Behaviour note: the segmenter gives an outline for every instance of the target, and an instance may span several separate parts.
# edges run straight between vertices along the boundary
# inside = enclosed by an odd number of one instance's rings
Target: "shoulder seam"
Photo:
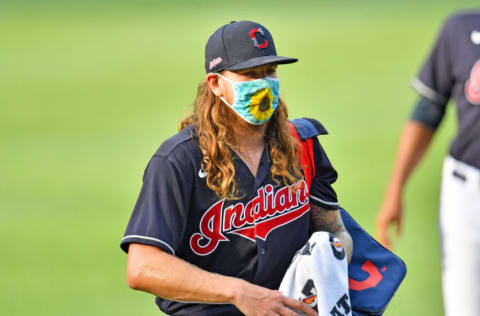
[[[162,144],[154,154],[153,156],[157,156],[166,158],[168,157],[181,145],[192,140],[193,140],[194,136],[193,134],[194,132],[190,127],[189,131],[184,130],[180,131],[180,133],[184,132],[185,133],[189,132],[188,136],[184,136],[179,140],[176,143],[172,144],[170,148],[164,148],[164,150],[162,150],[162,146],[169,146],[165,144],[172,140],[173,137],[166,140],[162,143]]]
[[[181,145],[187,142],[192,140],[194,138],[188,138],[174,145],[168,152],[169,153],[160,153],[158,149],[157,152],[155,152],[153,156],[159,156],[157,157],[167,158]]]

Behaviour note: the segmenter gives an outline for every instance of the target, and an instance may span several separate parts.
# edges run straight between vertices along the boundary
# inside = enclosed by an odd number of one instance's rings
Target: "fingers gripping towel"
[[[297,252],[282,281],[279,290],[284,295],[304,302],[317,310],[319,316],[352,316],[349,294],[348,277],[348,265],[345,252],[338,238],[327,232],[315,232],[311,237],[305,246]]]

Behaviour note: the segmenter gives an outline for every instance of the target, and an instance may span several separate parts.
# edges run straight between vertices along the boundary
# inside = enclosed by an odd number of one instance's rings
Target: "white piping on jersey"
[[[175,252],[172,247],[165,242],[161,240],[154,238],[145,236],[135,235],[128,235],[122,238],[122,241],[126,240],[124,239],[133,238],[137,238],[149,240],[155,241],[164,245],[173,253],[171,254],[175,254]]]
[[[328,205],[332,205],[337,206],[339,205],[338,202],[328,202],[312,195],[311,196],[311,193],[309,197],[317,201]]]
[[[412,82],[412,86],[416,89],[418,93],[434,102],[438,103],[442,105],[446,104],[448,102],[448,98],[440,94],[426,85],[421,81],[417,78],[414,78]]]

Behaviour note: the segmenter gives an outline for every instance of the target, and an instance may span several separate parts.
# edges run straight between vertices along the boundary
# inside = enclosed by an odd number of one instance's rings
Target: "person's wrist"
[[[387,193],[390,198],[397,199],[401,199],[403,192],[403,185],[400,183],[399,183],[393,182],[395,183],[390,183],[389,187],[388,185]]]
[[[245,281],[241,279],[232,277],[229,281],[229,286],[227,286],[228,289],[226,294],[228,302],[236,306],[241,299],[241,298],[244,292],[245,288],[248,283]]]

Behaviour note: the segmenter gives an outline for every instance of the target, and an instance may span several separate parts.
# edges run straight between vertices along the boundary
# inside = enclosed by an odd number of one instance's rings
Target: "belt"
[[[448,172],[456,179],[464,183],[468,186],[480,190],[480,170],[474,167],[457,160],[450,156],[447,156],[445,160],[445,164],[448,169]]]

